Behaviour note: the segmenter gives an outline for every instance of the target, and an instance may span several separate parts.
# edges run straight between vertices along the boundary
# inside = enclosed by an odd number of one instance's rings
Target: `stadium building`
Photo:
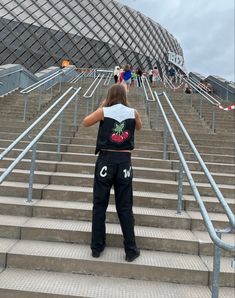
[[[116,1],[106,0],[42,0],[38,1],[32,0],[1,0],[0,5],[0,64],[16,63],[24,66],[30,71],[35,72],[53,65],[61,65],[63,60],[69,60],[71,64],[81,67],[111,68],[117,65],[130,64],[145,69],[156,65],[165,73],[168,60],[168,51],[184,56],[182,50],[176,39],[165,29],[159,24],[139,12]]]

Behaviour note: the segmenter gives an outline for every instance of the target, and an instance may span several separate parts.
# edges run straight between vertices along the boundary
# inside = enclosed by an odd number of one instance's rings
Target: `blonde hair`
[[[127,99],[126,90],[123,84],[115,84],[111,86],[108,91],[107,96],[102,105],[102,107],[106,107],[114,105],[119,103],[125,105],[125,106],[129,106]]]
[[[126,71],[130,70],[130,65],[128,64],[126,64],[124,68],[124,71]]]

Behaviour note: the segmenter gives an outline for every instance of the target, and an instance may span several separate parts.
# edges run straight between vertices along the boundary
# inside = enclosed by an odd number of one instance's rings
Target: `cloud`
[[[179,42],[183,50],[187,69],[190,71],[195,71],[200,73],[205,76],[215,74],[224,77],[229,80],[234,80],[234,0],[228,0],[224,1],[218,0],[163,0],[120,0],[119,2],[135,9],[150,17],[167,29]]]

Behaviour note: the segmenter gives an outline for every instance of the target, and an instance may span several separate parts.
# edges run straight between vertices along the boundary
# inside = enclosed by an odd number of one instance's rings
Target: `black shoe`
[[[92,257],[97,258],[99,258],[101,253],[101,252],[93,250],[92,253]]]
[[[137,251],[135,255],[130,256],[126,256],[125,260],[128,262],[132,262],[133,261],[140,256],[140,251]]]

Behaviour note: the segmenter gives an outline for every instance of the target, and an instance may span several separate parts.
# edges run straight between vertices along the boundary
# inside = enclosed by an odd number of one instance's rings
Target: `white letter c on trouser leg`
[[[106,177],[107,175],[107,166],[103,166],[100,172],[100,176],[102,177]]]

